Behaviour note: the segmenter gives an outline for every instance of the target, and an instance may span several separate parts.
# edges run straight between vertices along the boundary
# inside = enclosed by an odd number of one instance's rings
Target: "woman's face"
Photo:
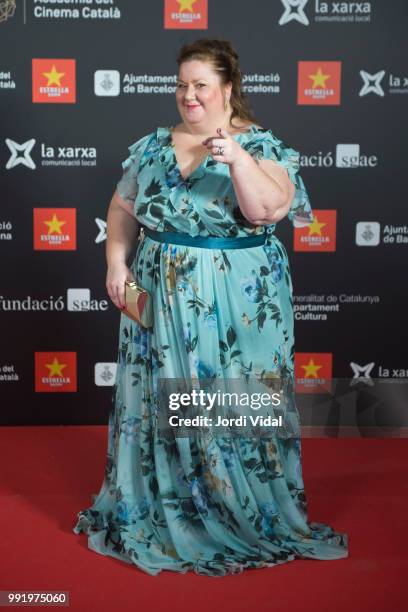
[[[219,77],[209,62],[197,60],[184,61],[180,66],[176,90],[176,100],[178,109],[183,121],[187,124],[213,123],[219,120],[225,119],[225,112],[224,105],[225,95],[229,98],[231,89],[230,84],[223,88]]]

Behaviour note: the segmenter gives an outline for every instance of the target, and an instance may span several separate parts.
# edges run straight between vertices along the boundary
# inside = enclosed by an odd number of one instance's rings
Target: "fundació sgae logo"
[[[35,352],[35,392],[77,392],[77,361],[76,352],[68,352],[51,351],[47,352]]]
[[[164,7],[164,29],[207,29],[208,25],[208,0],[165,0]]]
[[[323,353],[295,352],[295,391],[301,393],[323,393],[332,389],[332,353]]]
[[[298,61],[298,97],[297,101],[299,105],[340,105],[341,91],[341,61]]]
[[[294,240],[293,247],[294,251],[308,252],[323,251],[330,251],[332,252],[336,250],[336,224],[337,210],[319,210],[313,209],[313,222],[304,227],[295,227],[294,232]]]
[[[76,208],[33,208],[33,246],[34,250],[76,250]]]
[[[76,59],[42,59],[32,58],[32,103],[76,103]]]

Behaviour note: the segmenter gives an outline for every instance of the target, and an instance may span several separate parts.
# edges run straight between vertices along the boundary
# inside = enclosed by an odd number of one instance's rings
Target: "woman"
[[[241,572],[246,568],[270,567],[297,558],[336,559],[348,556],[348,538],[325,524],[309,522],[301,468],[300,436],[210,436],[162,437],[158,428],[157,379],[255,379],[261,383],[276,377],[293,377],[294,344],[291,277],[286,250],[274,234],[275,224],[287,215],[292,223],[307,224],[313,220],[310,204],[299,170],[299,154],[256,123],[241,88],[241,74],[236,53],[228,41],[202,39],[183,47],[178,57],[179,75],[175,99],[182,121],[174,127],[159,127],[129,147],[130,155],[123,163],[124,172],[109,206],[107,238],[107,290],[117,308],[125,307],[124,280],[135,280],[154,297],[154,321],[152,329],[143,328],[125,315],[121,316],[117,375],[110,414],[106,471],[103,484],[91,507],[79,513],[74,533],[87,532],[90,549],[132,563],[153,576],[164,569],[217,576]],[[137,253],[129,269],[126,263],[139,232]]]

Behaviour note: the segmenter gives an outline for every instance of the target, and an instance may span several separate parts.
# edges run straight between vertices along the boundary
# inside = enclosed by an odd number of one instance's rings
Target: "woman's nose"
[[[192,84],[191,88],[189,85],[186,89],[185,92],[185,97],[188,99],[193,99],[195,98],[195,94],[194,87]]]

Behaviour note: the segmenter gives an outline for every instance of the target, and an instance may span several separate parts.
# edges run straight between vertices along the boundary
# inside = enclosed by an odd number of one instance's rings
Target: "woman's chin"
[[[201,106],[197,106],[199,107],[191,108],[192,109],[185,108],[183,109],[183,113],[186,118],[191,121],[198,120],[202,119],[204,115],[204,112]]]

